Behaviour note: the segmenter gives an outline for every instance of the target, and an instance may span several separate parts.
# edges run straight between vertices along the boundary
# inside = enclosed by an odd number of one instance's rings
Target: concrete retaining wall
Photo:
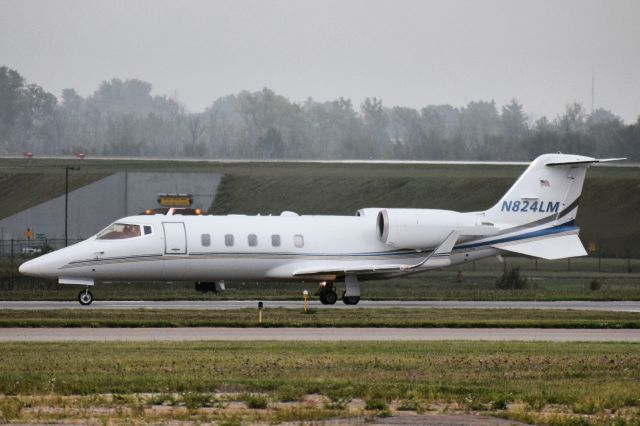
[[[215,197],[222,175],[211,173],[158,173],[136,172],[120,172],[69,193],[68,212],[68,239],[81,239],[89,237],[119,218],[140,213],[149,208],[158,208],[157,193],[188,193],[194,196],[193,208],[209,209]],[[0,239],[23,238],[24,233],[29,227],[36,233],[45,234],[47,238],[64,238],[64,233],[64,195],[0,220]]]

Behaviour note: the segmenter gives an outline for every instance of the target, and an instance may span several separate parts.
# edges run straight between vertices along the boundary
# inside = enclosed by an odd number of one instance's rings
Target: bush
[[[418,411],[418,403],[414,400],[403,400],[398,404],[397,409],[399,411]]]
[[[267,408],[268,402],[266,398],[258,395],[247,394],[242,398],[246,404],[248,408],[253,409],[263,409]]]
[[[593,279],[590,283],[589,287],[591,291],[596,291],[601,289],[602,285],[602,283],[596,279]]]
[[[22,410],[25,404],[17,398],[8,397],[0,401],[0,418],[3,422],[7,422],[11,421],[20,417]]]
[[[372,400],[367,400],[365,404],[365,409],[368,410],[374,410],[381,411],[388,410],[388,405],[384,400],[378,399],[370,399]]]
[[[203,407],[207,407],[211,406],[212,395],[204,393],[188,392],[181,395],[186,407],[190,409],[195,409]]]
[[[302,399],[303,395],[303,390],[299,388],[292,385],[283,385],[277,389],[277,396],[280,401],[285,402],[298,401]]]
[[[492,407],[497,410],[506,410],[510,401],[508,398],[504,397],[496,397],[492,403]]]
[[[519,268],[515,268],[504,272],[502,276],[496,281],[496,288],[504,290],[519,290],[528,288],[527,279],[520,276]]]

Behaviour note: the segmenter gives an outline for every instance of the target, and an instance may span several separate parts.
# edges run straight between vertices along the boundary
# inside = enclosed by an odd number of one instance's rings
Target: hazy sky
[[[296,102],[310,97],[320,101],[351,97],[357,107],[366,96],[382,98],[386,106],[402,105],[414,107],[446,103],[461,107],[473,100],[495,100],[499,107],[515,97],[534,118],[545,115],[551,118],[563,111],[566,104],[575,100],[590,108],[592,74],[595,78],[595,106],[612,110],[630,123],[640,116],[640,0],[458,1],[289,0],[175,1],[0,0],[0,64],[16,69],[29,80],[58,95],[63,88],[72,87],[85,96],[96,90],[101,81],[113,78],[138,78],[153,83],[155,94],[174,95],[192,111],[201,111],[222,95],[268,87]]]

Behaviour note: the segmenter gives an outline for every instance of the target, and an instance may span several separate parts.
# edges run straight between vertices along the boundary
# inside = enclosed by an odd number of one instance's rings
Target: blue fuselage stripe
[[[580,228],[573,226],[573,222],[569,222],[566,224],[523,234],[477,243],[463,244],[455,247],[454,249],[461,249],[474,248],[484,246],[488,246],[496,244],[520,240],[532,238],[559,233],[578,230]]]

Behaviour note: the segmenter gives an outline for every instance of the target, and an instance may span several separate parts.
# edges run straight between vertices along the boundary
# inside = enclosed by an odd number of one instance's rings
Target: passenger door
[[[186,256],[187,248],[185,224],[181,222],[163,222],[165,253],[163,260],[163,273],[164,279],[169,281],[176,280],[180,280],[184,278],[186,267]]]
[[[187,248],[185,225],[181,222],[163,222],[163,225],[165,237],[165,254],[174,255],[186,254]]]

